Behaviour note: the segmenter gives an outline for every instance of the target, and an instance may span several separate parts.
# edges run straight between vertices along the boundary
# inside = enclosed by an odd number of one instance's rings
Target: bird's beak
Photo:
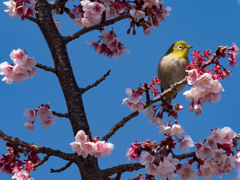
[[[188,49],[192,48],[194,46],[187,46],[189,47],[185,47]]]

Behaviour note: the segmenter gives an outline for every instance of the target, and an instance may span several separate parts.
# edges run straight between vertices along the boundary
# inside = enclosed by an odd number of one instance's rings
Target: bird
[[[164,92],[165,90],[170,88],[175,83],[180,81],[185,78],[186,74],[187,75],[186,69],[187,65],[188,67],[189,61],[188,57],[189,49],[193,47],[194,46],[189,46],[186,42],[181,40],[174,43],[171,46],[168,50],[165,55],[163,55],[158,64],[157,75],[158,73],[158,79],[160,79],[161,92]],[[168,94],[165,98],[170,104],[173,98],[174,99],[179,91],[183,90],[185,83],[177,88],[172,93]]]

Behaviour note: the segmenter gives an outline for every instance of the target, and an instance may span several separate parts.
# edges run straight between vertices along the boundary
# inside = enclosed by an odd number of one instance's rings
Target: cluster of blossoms
[[[166,16],[169,16],[170,7],[163,8],[162,0],[144,0],[144,3],[142,5],[142,1],[134,1],[135,5],[131,6],[130,1],[110,0],[98,1],[82,0],[79,5],[70,10],[66,8],[64,10],[70,17],[74,19],[73,24],[79,26],[80,28],[85,27],[89,27],[113,17],[116,18],[117,16],[129,14],[131,15],[131,20],[130,27],[127,31],[128,35],[133,27],[133,34],[136,35],[135,25],[143,27],[144,33],[147,36],[151,31],[151,27],[159,26]],[[125,49],[124,44],[120,43],[117,37],[113,31],[103,30],[102,32],[103,43],[100,47],[100,41],[96,42],[92,41],[90,44],[95,48],[95,53],[104,54],[111,57],[113,56],[115,59],[120,58],[121,54],[125,53],[129,54],[129,51]],[[143,19],[146,15],[149,19]],[[58,8],[55,12],[59,13]],[[139,7],[138,10],[134,8]]]
[[[138,87],[137,90],[134,90],[130,88],[126,88],[126,94],[130,96],[129,97],[124,99],[122,104],[127,104],[129,108],[130,108],[132,112],[138,111],[139,112],[143,112],[144,110],[144,106],[142,102],[141,101],[143,92],[145,91],[149,92],[150,89],[152,89],[151,93],[155,96],[156,96],[161,93],[159,91],[155,86],[160,84],[160,80],[156,79],[158,78],[156,76],[149,85],[145,87]],[[155,112],[151,107],[150,109],[146,111],[152,110],[150,111],[152,115],[153,112],[153,116]],[[150,106],[152,107],[154,106]]]
[[[47,129],[49,129],[49,126],[53,126],[56,121],[55,120],[52,112],[49,108],[50,105],[48,104],[46,105],[45,105],[36,109],[27,109],[25,110],[23,115],[28,116],[28,120],[27,121],[23,126],[24,126],[31,131],[35,130],[34,129],[34,123],[37,115],[41,121],[39,124],[40,126],[43,125]]]
[[[203,178],[209,179],[216,175],[221,177],[223,173],[231,173],[234,168],[236,168],[237,164],[240,163],[239,151],[238,153],[238,157],[234,157],[234,153],[231,148],[237,148],[237,142],[233,139],[237,134],[228,127],[224,127],[223,129],[217,129],[213,130],[210,136],[202,144],[201,142],[195,143],[196,151],[197,158],[190,159],[187,163],[181,164],[177,158],[173,158],[173,154],[171,152],[175,147],[176,143],[172,136],[174,136],[170,133],[166,134],[166,138],[162,140],[157,145],[156,142],[150,143],[150,141],[146,141],[145,143],[140,143],[136,142],[131,144],[131,148],[128,149],[127,156],[132,160],[140,160],[140,164],[144,165],[147,170],[147,174],[152,176],[147,176],[146,180],[154,179],[154,177],[161,177],[161,179],[171,179],[175,177],[180,176],[184,180],[190,180],[191,178],[195,180],[200,176]],[[179,142],[179,150],[189,151],[189,147],[193,147],[194,144],[190,136],[185,135]],[[195,162],[199,163],[197,167],[198,173],[190,166]],[[183,133],[173,134],[178,137]]]
[[[89,44],[95,49],[95,53],[97,53],[107,55],[107,57],[112,57],[112,56],[116,59],[118,59],[123,53],[127,53],[127,54],[131,53],[123,46],[125,45],[121,43],[116,35],[113,30],[110,31],[106,29],[105,29],[101,31],[101,33],[100,40],[96,42],[94,41],[90,42],[86,42]],[[102,43],[100,46],[100,42],[102,41]]]
[[[99,141],[99,137],[96,137],[91,140],[89,136],[87,136],[83,130],[79,130],[75,137],[75,142],[70,143],[74,152],[75,150],[76,152],[79,156],[82,155],[85,159],[89,154],[94,156],[97,158],[105,156],[105,154],[107,155],[111,155],[111,151],[113,150],[114,146],[112,143],[105,143],[105,141]]]
[[[34,74],[38,74],[38,70],[35,68],[33,68],[37,63],[34,59],[33,57],[29,57],[24,50],[20,49],[16,50],[13,50],[13,52],[11,52],[10,57],[13,61],[14,63],[15,64],[11,65],[7,62],[4,62],[0,64],[0,75],[5,75],[5,76],[2,80],[2,81],[6,81],[7,84],[12,84],[13,82],[14,81],[18,83],[22,80],[24,81],[30,78],[33,78]]]
[[[202,108],[202,104],[207,102],[209,101],[213,103],[219,102],[221,98],[221,96],[220,92],[224,90],[221,84],[218,79],[214,80],[211,73],[205,73],[201,75],[200,76],[197,69],[193,69],[186,72],[190,73],[189,74],[189,76],[187,80],[189,85],[192,85],[191,89],[183,93],[186,97],[187,100],[192,101],[192,102],[189,107],[190,112],[191,111],[195,110],[197,112],[195,113],[198,117],[200,115]]]
[[[236,167],[239,162],[239,158],[235,160],[234,153],[231,148],[235,148],[236,144],[233,143],[233,140],[236,135],[236,134],[232,129],[228,127],[224,127],[225,128],[221,129],[218,128],[212,131],[211,135],[204,141],[204,143],[199,142],[195,143],[196,149],[196,155],[203,161],[199,168],[199,175],[203,177],[204,178],[209,179],[216,175],[221,178],[222,174],[225,173],[229,174]]]
[[[8,13],[9,11],[9,16],[13,18],[19,17],[23,20],[31,15],[32,17],[32,15],[37,13],[36,9],[35,11],[35,7],[36,1],[34,0],[10,0],[7,2],[3,2],[7,7],[8,5],[8,9],[3,11]],[[27,6],[27,4],[32,4],[29,6]]]
[[[22,147],[17,150],[17,153],[12,147],[8,147],[8,153],[0,158],[0,171],[1,173],[14,174],[12,178],[12,179],[23,180],[33,180],[33,178],[30,178],[29,172],[30,173],[33,169],[34,171],[34,166],[32,166],[40,161],[40,160],[38,156],[38,153],[32,150],[27,149]],[[25,157],[24,161],[20,159],[20,153],[23,153]]]
[[[191,56],[197,60],[191,62],[188,66],[186,71],[188,72],[189,76],[187,80],[189,85],[192,85],[191,89],[183,93],[186,95],[186,99],[192,102],[189,107],[190,111],[196,110],[196,115],[200,115],[202,108],[202,104],[209,101],[213,103],[220,101],[221,97],[220,91],[225,91],[219,81],[231,75],[231,71],[230,71],[225,68],[219,63],[219,59],[223,57],[228,57],[229,62],[229,66],[233,67],[237,64],[237,60],[236,60],[238,52],[238,47],[233,43],[231,47],[227,48],[223,52],[219,51],[225,47],[219,47],[216,52],[217,58],[212,62],[216,65],[210,70],[205,70],[205,63],[206,59],[205,58],[209,59],[211,54],[208,50],[204,51],[204,55],[200,55],[200,51],[195,50]]]
[[[109,19],[113,17],[115,18],[118,16],[126,14],[130,14],[132,17],[131,19],[134,23],[132,23],[130,28],[135,26],[135,22],[138,26],[142,26],[145,34],[149,34],[151,30],[150,27],[158,26],[164,20],[166,16],[169,16],[170,7],[163,8],[162,0],[144,0],[144,4],[140,4],[143,2],[138,1],[134,1],[135,5],[131,6],[130,1],[125,1],[123,2],[119,0],[113,0],[95,1],[93,2],[89,0],[82,0],[80,5],[76,6],[69,12],[65,10],[71,18],[74,17],[74,23],[72,24],[79,26],[80,28],[84,27],[88,27],[96,24],[101,22],[103,17],[103,13],[105,12],[105,17],[103,18]],[[144,20],[144,16],[148,16],[148,20]],[[135,9],[136,6],[139,6],[139,8]]]

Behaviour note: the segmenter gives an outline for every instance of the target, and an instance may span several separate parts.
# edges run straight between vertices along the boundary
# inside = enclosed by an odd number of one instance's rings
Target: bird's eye
[[[182,44],[181,46],[180,44],[178,47],[179,50],[182,50],[183,48]]]

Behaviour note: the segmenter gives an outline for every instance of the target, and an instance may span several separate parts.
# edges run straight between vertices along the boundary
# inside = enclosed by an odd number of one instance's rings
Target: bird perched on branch
[[[158,78],[162,81],[160,82],[161,90],[162,92],[170,88],[173,84],[182,80],[187,74],[186,69],[187,65],[188,67],[189,61],[188,57],[189,49],[193,47],[194,46],[189,46],[186,42],[182,41],[177,41],[169,48],[167,52],[160,60],[158,64],[158,71],[157,69]],[[177,93],[178,92],[184,89],[185,84],[184,84],[180,86],[171,93],[166,96],[166,99],[170,104],[172,99],[176,97]]]

